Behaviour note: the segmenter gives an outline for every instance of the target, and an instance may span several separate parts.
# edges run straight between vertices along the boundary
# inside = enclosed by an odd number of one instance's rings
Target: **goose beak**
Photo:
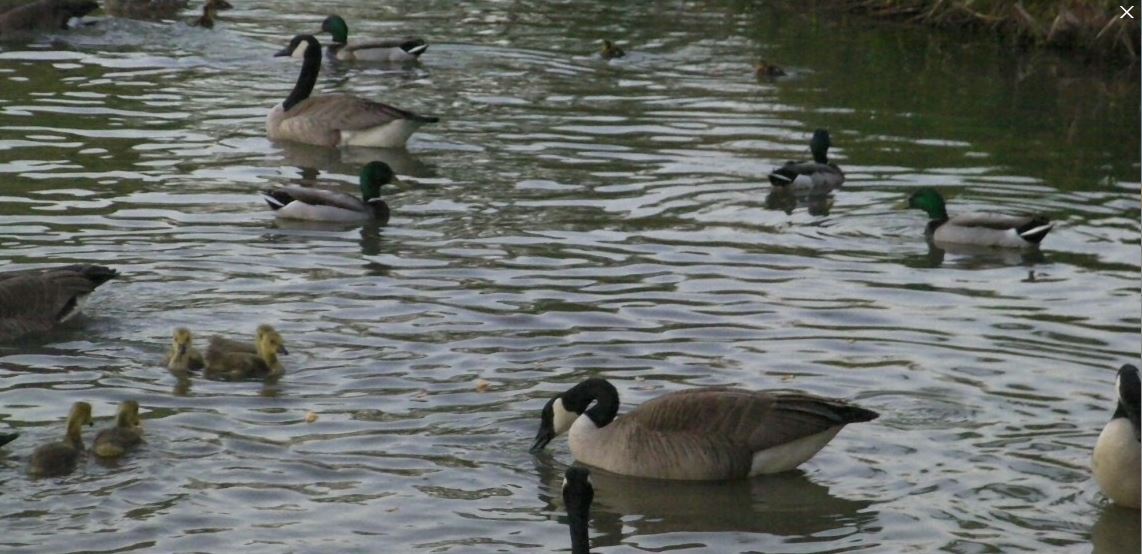
[[[556,435],[553,428],[544,424],[540,428],[532,445],[529,450],[529,453],[536,454],[542,451],[550,441],[554,439]]]
[[[274,54],[274,57],[289,57],[293,54],[292,53],[288,47],[279,51]]]

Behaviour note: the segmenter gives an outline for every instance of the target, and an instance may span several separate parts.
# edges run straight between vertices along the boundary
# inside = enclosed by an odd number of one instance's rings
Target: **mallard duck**
[[[175,328],[170,352],[163,358],[163,365],[173,372],[184,375],[188,370],[199,370],[205,367],[203,356],[193,345],[193,338],[191,333],[187,328]]]
[[[104,0],[104,11],[110,15],[117,17],[150,20],[173,19],[180,11],[189,7],[189,0]]]
[[[773,78],[787,75],[787,73],[780,67],[774,64],[771,64],[764,60],[760,60],[755,66],[755,76],[758,78]]]
[[[349,42],[348,37],[348,26],[344,19],[337,15],[330,15],[322,22],[321,33],[330,32],[332,43],[327,46],[327,56],[344,61],[356,61],[409,62],[417,60],[428,48],[427,41],[418,37],[409,37],[397,39],[384,39]],[[299,58],[303,56],[295,51],[294,56]]]
[[[311,35],[297,35],[278,56],[290,56],[299,48],[304,48],[304,62],[295,86],[285,101],[272,108],[267,116],[266,125],[267,136],[272,140],[286,140],[329,147],[347,146],[388,147],[403,147],[412,133],[425,124],[439,121],[436,117],[424,116],[359,97],[343,94],[311,96],[321,65],[320,43]]]
[[[39,31],[51,31],[66,30],[68,21],[72,18],[83,17],[100,6],[93,0],[29,0],[22,2],[6,2],[0,6],[0,36]]]
[[[0,273],[0,342],[13,341],[27,335],[44,333],[76,316],[94,289],[118,275],[116,271],[108,267],[96,265],[71,265],[45,269],[23,270]]]
[[[828,131],[824,129],[816,129],[811,139],[810,147],[814,160],[803,162],[789,161],[769,174],[769,180],[774,187],[782,187],[793,186],[799,188],[818,190],[831,190],[841,186],[844,182],[845,178],[843,173],[837,165],[828,161],[827,152],[831,145],[831,140]]]
[[[284,350],[284,344],[278,332],[261,334],[257,342],[257,353],[252,354],[247,352],[235,351],[226,351],[210,347],[206,353],[206,376],[234,380],[256,378],[275,379],[284,374],[284,369],[278,359],[278,352]]]
[[[39,446],[33,451],[29,464],[28,473],[35,477],[43,477],[64,475],[74,470],[85,448],[81,436],[82,425],[93,425],[91,405],[85,402],[75,402],[72,407],[67,422],[67,432],[64,441],[50,443]]]
[[[571,548],[572,554],[590,554],[590,548],[588,531],[589,527],[590,508],[593,501],[594,489],[590,479],[590,471],[585,467],[572,466],[566,470],[562,488],[562,494],[568,518],[571,540]]]
[[[263,197],[278,218],[315,221],[348,222],[372,220],[382,225],[388,222],[390,215],[389,206],[380,196],[382,186],[397,181],[390,167],[385,162],[375,161],[367,164],[362,168],[359,184],[362,195],[360,199],[339,191],[297,186],[280,187],[263,192]]]
[[[1138,367],[1126,363],[1119,370],[1116,382],[1117,402],[1113,415],[1100,434],[1092,455],[1092,472],[1099,487],[1105,495],[1118,505],[1138,509],[1142,506],[1142,438],[1140,419],[1142,412],[1141,384]]]
[[[117,414],[116,422],[114,426],[100,431],[95,437],[92,448],[93,453],[97,456],[105,458],[119,457],[142,442],[142,423],[139,414],[139,405],[137,401],[131,400],[121,402]]]
[[[625,56],[625,51],[620,47],[616,45],[609,40],[603,38],[602,42],[602,46],[600,50],[600,54],[603,59],[608,60]]]
[[[841,400],[788,391],[753,391],[722,387],[706,387],[669,393],[650,400],[618,419],[619,395],[614,386],[603,378],[590,378],[549,400],[541,412],[541,424],[530,451],[539,452],[555,437],[568,431],[571,451],[577,461],[618,474],[646,478],[700,481],[736,479],[791,470],[817,453],[847,424],[874,420],[879,414]]]
[[[983,213],[962,214],[949,218],[943,196],[934,189],[925,188],[913,192],[908,198],[908,207],[924,210],[930,218],[926,228],[926,236],[936,244],[944,243],[1017,248],[1036,247],[1055,225],[1044,216],[1012,216]]]
[[[225,0],[207,0],[203,6],[203,11],[202,15],[191,23],[191,26],[201,27],[209,29],[212,29],[214,25],[214,19],[218,12],[232,9],[233,7],[230,3]]]

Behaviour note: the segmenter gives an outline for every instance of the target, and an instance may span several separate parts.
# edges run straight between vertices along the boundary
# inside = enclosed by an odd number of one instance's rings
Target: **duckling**
[[[223,379],[234,380],[256,378],[275,379],[284,374],[284,369],[277,357],[278,351],[285,349],[280,335],[274,332],[264,334],[257,339],[257,354],[237,351],[222,351],[214,349],[208,349],[206,355],[206,375]]]
[[[122,401],[119,407],[115,426],[100,431],[94,438],[92,449],[96,456],[107,458],[119,457],[142,442],[142,435],[141,420],[139,416],[139,405],[137,401],[131,400]]]
[[[1013,216],[985,213],[960,214],[954,217],[948,217],[944,197],[934,189],[926,188],[913,192],[908,198],[908,207],[924,210],[930,218],[925,233],[928,239],[936,244],[945,243],[995,247],[1022,248],[1036,248],[1054,226],[1046,217],[1036,215],[1024,216]]]
[[[1139,440],[1142,436],[1140,391],[1142,387],[1140,383],[1139,370],[1131,364],[1125,364],[1119,369],[1116,385],[1118,401],[1113,415],[1100,434],[1092,455],[1092,471],[1096,482],[1104,494],[1118,505],[1138,509],[1142,506],[1142,485],[1139,480],[1142,469],[1142,444]]]
[[[625,51],[621,48],[613,43],[609,40],[603,38],[600,54],[603,59],[608,60],[616,58],[620,58],[625,56]]]
[[[423,38],[411,37],[392,39],[381,39],[349,42],[348,37],[348,26],[344,19],[337,15],[330,15],[322,22],[321,33],[330,32],[332,43],[327,46],[327,56],[343,61],[411,62],[418,60],[429,46]],[[294,57],[301,57],[303,53],[294,52]]]
[[[771,183],[774,187],[782,187],[791,186],[804,190],[811,190],[815,192],[826,192],[839,187],[844,183],[845,178],[843,173],[837,165],[828,161],[827,153],[831,145],[830,135],[826,129],[815,130],[810,142],[810,148],[814,158],[813,161],[798,162],[790,160],[780,167],[773,170],[768,176]]]
[[[85,448],[81,435],[81,429],[83,425],[93,425],[91,405],[85,402],[75,402],[72,407],[67,422],[67,432],[64,440],[39,446],[33,451],[29,464],[28,473],[34,477],[44,477],[65,475],[74,470]]]
[[[376,161],[366,164],[361,171],[359,181],[361,199],[342,192],[308,187],[292,186],[281,187],[263,192],[263,197],[278,218],[318,221],[340,222],[375,221],[383,226],[388,222],[390,215],[389,206],[380,196],[382,186],[389,183],[399,184],[391,168],[385,162]]]
[[[217,353],[236,352],[255,354],[257,353],[257,345],[264,335],[274,335],[282,345],[278,352],[279,354],[288,355],[288,351],[280,334],[276,331],[274,327],[268,324],[262,324],[257,327],[255,339],[253,342],[247,342],[226,338],[216,334],[209,339],[208,352],[213,351]]]
[[[203,6],[203,14],[192,22],[191,26],[201,27],[211,29],[214,27],[214,18],[219,11],[225,11],[234,8],[231,4],[225,0],[208,0]]]
[[[771,64],[765,60],[760,60],[755,66],[755,74],[758,79],[773,78],[787,75],[787,73],[780,67],[774,64]]]
[[[205,363],[201,354],[192,344],[193,337],[188,329],[180,327],[175,330],[170,352],[163,358],[163,364],[173,373],[184,374],[189,370],[199,370],[205,368]]]

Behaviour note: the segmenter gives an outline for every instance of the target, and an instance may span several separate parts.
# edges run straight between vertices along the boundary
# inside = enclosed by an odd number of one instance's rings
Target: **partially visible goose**
[[[257,353],[253,354],[239,351],[225,351],[210,347],[205,354],[206,368],[206,376],[211,377],[234,380],[258,378],[259,379],[276,379],[284,374],[284,369],[277,357],[279,350],[284,350],[284,345],[280,336],[276,332],[263,334],[257,340]]]
[[[0,446],[3,446],[13,441],[21,435],[18,433],[0,433]]]
[[[104,11],[113,16],[120,17],[149,20],[172,19],[182,10],[189,7],[189,0],[104,0]]]
[[[234,8],[231,4],[225,0],[208,0],[203,6],[203,14],[192,22],[190,26],[212,29],[214,25],[214,19],[219,11],[225,11]]]
[[[1044,216],[1013,216],[985,213],[961,214],[950,218],[946,210],[945,199],[935,189],[925,188],[913,192],[908,198],[908,207],[920,209],[926,212],[930,219],[926,227],[926,236],[936,244],[945,243],[995,247],[1025,248],[1037,246],[1055,225]]]
[[[542,410],[540,427],[531,451],[538,452],[556,436],[569,431],[570,449],[577,461],[615,473],[639,477],[681,480],[718,480],[742,478],[791,470],[817,453],[847,424],[874,420],[879,414],[841,400],[788,391],[754,391],[717,387],[679,391],[659,396],[616,419],[620,399],[614,386],[602,378],[590,378],[550,400]]]
[[[345,145],[387,148],[403,147],[412,133],[425,124],[439,121],[436,117],[421,115],[355,96],[343,94],[334,94],[311,96],[321,65],[320,43],[311,35],[297,35],[278,56],[289,56],[299,48],[304,48],[304,62],[295,86],[285,101],[272,108],[267,116],[266,125],[267,136],[272,140],[286,140],[329,147]]]
[[[590,554],[588,527],[591,505],[593,501],[594,491],[590,478],[590,472],[587,468],[572,466],[566,470],[562,488],[562,494],[569,522],[572,554]]]
[[[127,400],[120,404],[117,414],[115,426],[100,431],[93,440],[92,450],[95,455],[104,458],[112,458],[121,456],[143,442],[142,435],[142,423],[139,414],[139,405],[137,401]]]
[[[116,271],[108,267],[96,265],[72,265],[38,270],[23,270],[0,273],[0,342],[12,341],[31,334],[45,333],[57,325],[67,321],[78,314],[89,296],[97,287],[118,275]]]
[[[173,373],[180,375],[185,375],[187,371],[204,369],[205,365],[203,356],[193,345],[193,336],[188,329],[179,327],[174,331],[171,349],[163,360],[163,364]]]
[[[82,454],[85,450],[81,435],[82,425],[92,425],[92,410],[90,404],[83,402],[75,402],[72,407],[67,420],[67,432],[63,441],[50,443],[39,446],[33,452],[29,462],[28,473],[34,477],[44,477],[64,475],[74,470]]]
[[[356,61],[409,62],[416,61],[428,48],[427,42],[419,37],[408,37],[397,39],[384,39],[357,41],[348,41],[348,26],[344,19],[337,15],[330,15],[322,22],[321,33],[330,32],[332,43],[327,46],[327,54],[331,57],[344,61]],[[295,52],[293,57],[300,57],[303,55]]]
[[[1127,363],[1120,368],[1116,382],[1117,396],[1117,405],[1112,417],[1100,434],[1093,452],[1092,469],[1095,480],[1104,494],[1118,505],[1136,509],[1142,508],[1142,484],[1139,479],[1142,474],[1142,432],[1140,428],[1140,413],[1142,409],[1140,401],[1140,381],[1138,368]]]
[[[70,19],[74,17],[82,17],[95,10],[100,6],[93,0],[31,0],[18,5],[10,1],[0,6],[0,36],[37,31],[65,30]]]
[[[828,131],[824,129],[816,129],[810,141],[810,149],[813,155],[813,161],[798,162],[794,161],[788,161],[780,167],[774,169],[769,175],[769,179],[772,185],[776,187],[794,186],[799,188],[826,189],[830,190],[841,186],[845,179],[843,172],[837,165],[828,161],[827,151],[831,146],[831,140]]]
[[[263,197],[276,216],[280,218],[314,221],[343,222],[375,221],[383,226],[390,219],[390,209],[386,202],[380,197],[382,185],[398,182],[392,170],[385,162],[373,161],[362,167],[359,183],[362,198],[357,198],[345,193],[331,190],[297,186],[287,186],[263,191]]]
[[[625,51],[620,47],[616,45],[608,39],[602,39],[602,46],[600,50],[600,55],[603,59],[608,60],[616,58],[620,58],[625,56]]]

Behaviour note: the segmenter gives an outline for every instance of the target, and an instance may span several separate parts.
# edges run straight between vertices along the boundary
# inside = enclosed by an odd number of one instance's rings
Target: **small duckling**
[[[258,338],[256,354],[239,351],[224,351],[212,348],[208,349],[206,355],[206,375],[231,380],[255,378],[275,379],[284,374],[284,369],[278,359],[278,353],[285,350],[282,337],[275,331],[265,333]]]
[[[760,79],[786,76],[787,74],[782,68],[774,64],[771,64],[765,60],[760,60],[755,66],[755,76]]]
[[[284,341],[272,325],[266,324],[260,324],[256,330],[256,334],[255,341],[249,343],[224,337],[217,335],[211,336],[207,350],[208,354],[212,350],[219,352],[237,352],[257,354],[257,343],[261,340],[264,335],[271,334],[276,335],[283,345],[278,353],[286,356],[288,352],[284,345]]]
[[[211,29],[214,27],[214,19],[218,11],[224,11],[234,8],[231,4],[225,0],[208,0],[203,6],[203,14],[191,23],[191,26],[200,27]]]
[[[93,425],[91,405],[85,402],[75,402],[72,407],[67,422],[67,432],[64,440],[39,446],[33,451],[29,464],[28,473],[34,477],[44,477],[66,475],[75,469],[81,455],[85,449],[81,434],[82,425]]]
[[[603,59],[608,60],[625,56],[625,52],[624,50],[607,39],[602,39],[603,44],[600,53],[600,54]]]
[[[188,370],[201,370],[206,366],[202,355],[192,344],[193,337],[188,329],[180,327],[175,330],[170,352],[163,358],[163,364],[173,373],[177,375],[185,375]]]
[[[121,403],[119,407],[115,426],[100,431],[94,438],[92,449],[96,456],[107,458],[119,457],[142,442],[142,435],[141,420],[139,416],[139,405],[137,401],[127,400]]]

